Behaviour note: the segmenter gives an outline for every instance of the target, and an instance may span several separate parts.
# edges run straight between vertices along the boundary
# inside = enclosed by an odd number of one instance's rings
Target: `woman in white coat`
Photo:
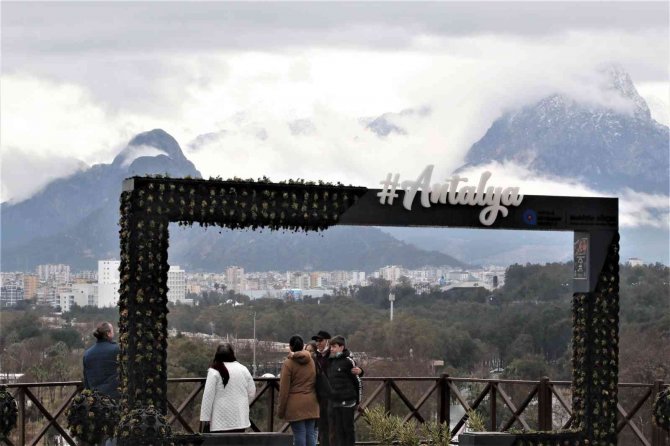
[[[255,383],[248,369],[236,360],[232,345],[227,342],[218,346],[215,356],[208,370],[201,406],[200,420],[204,425],[203,432],[244,432],[251,424],[249,418],[249,406],[256,393]]]

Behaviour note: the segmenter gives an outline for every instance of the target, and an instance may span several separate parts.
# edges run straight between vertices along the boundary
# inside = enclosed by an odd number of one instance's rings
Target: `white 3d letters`
[[[477,185],[467,185],[469,179],[456,175],[442,183],[430,184],[434,166],[429,164],[415,181],[409,180],[402,181],[399,186],[405,191],[403,205],[405,209],[411,210],[416,195],[420,190],[421,194],[420,202],[423,207],[431,207],[431,204],[440,204],[484,206],[479,215],[480,222],[486,226],[492,225],[500,213],[504,218],[509,214],[507,207],[520,205],[524,197],[519,191],[519,187],[500,187],[486,186],[492,174],[487,171],[482,174]],[[388,201],[384,198],[395,196],[395,192],[399,182],[399,173],[393,176],[389,173],[386,180],[381,182],[385,188],[379,194],[381,204],[392,204],[392,198]]]

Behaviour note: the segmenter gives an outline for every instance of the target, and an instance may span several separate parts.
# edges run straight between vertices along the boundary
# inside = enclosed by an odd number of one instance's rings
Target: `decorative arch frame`
[[[397,190],[397,203],[381,205],[379,196],[388,196],[388,191],[336,184],[293,181],[274,183],[265,178],[258,180],[183,179],[156,177],[133,177],[124,181],[120,202],[120,243],[121,247],[119,319],[121,404],[124,416],[134,409],[154,406],[165,415],[167,408],[167,292],[169,224],[175,222],[184,225],[219,226],[234,229],[259,229],[302,231],[321,231],[336,225],[442,227],[570,231],[574,232],[573,328],[572,429],[581,433],[582,439],[569,444],[616,446],[618,361],[619,265],[618,199],[526,195],[520,206],[510,207],[508,215],[495,221],[489,226],[482,226],[479,219],[480,207],[445,203],[428,207],[415,206],[410,212],[402,206],[405,191]],[[558,432],[555,439],[565,445]]]

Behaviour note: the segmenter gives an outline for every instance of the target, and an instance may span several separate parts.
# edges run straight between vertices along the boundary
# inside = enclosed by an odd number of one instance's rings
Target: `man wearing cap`
[[[319,401],[320,407],[320,416],[318,425],[320,446],[335,446],[335,431],[330,429],[330,426],[335,424],[329,411],[329,400],[325,398]],[[329,343],[331,336],[327,331],[322,330],[310,338],[315,341],[317,345],[317,350],[315,360],[317,363],[317,370],[327,376],[328,372],[330,352]],[[364,371],[358,367],[351,368],[351,373],[358,376],[364,376]]]

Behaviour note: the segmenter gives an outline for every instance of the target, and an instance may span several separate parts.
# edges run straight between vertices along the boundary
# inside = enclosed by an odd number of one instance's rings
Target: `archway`
[[[427,187],[428,182],[417,181],[414,187],[400,189],[398,181],[389,175],[382,190],[322,183],[297,182],[273,183],[268,180],[208,180],[136,177],[125,180],[121,197],[120,220],[121,266],[119,339],[121,347],[120,375],[123,411],[126,415],[131,409],[153,405],[165,414],[167,409],[167,291],[169,222],[221,227],[299,231],[320,231],[336,225],[377,226],[415,226],[570,231],[574,232],[573,326],[573,426],[592,444],[616,444],[618,360],[618,247],[618,199],[526,195],[519,201],[511,188],[501,189],[502,201],[486,201],[482,191],[472,189],[459,197],[453,184],[453,195],[448,195],[446,185],[443,189]]]

